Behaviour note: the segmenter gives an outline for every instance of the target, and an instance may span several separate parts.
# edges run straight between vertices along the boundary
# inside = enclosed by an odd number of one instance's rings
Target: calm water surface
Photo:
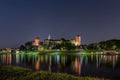
[[[14,65],[23,67],[30,68],[36,71],[43,70],[43,71],[56,72],[66,73],[78,76],[89,76],[96,77],[109,78],[115,80],[120,80],[120,55],[91,55],[87,56],[87,55],[73,54],[65,55],[67,54],[56,54],[52,53],[50,54],[42,55],[26,54],[1,54],[0,57],[0,65]]]

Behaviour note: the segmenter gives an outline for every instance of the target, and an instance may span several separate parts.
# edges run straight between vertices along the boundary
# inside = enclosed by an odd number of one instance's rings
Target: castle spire
[[[49,33],[48,40],[52,39],[51,38],[50,34]]]

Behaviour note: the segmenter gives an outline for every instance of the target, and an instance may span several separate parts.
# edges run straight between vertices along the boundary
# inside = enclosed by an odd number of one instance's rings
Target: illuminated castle
[[[70,42],[76,46],[80,46],[81,44],[81,38],[78,34],[75,39],[65,40],[66,41]],[[49,42],[53,44],[60,44],[61,43],[61,39],[51,39],[51,36],[49,34],[48,39],[46,39],[45,38],[44,43],[49,43]]]

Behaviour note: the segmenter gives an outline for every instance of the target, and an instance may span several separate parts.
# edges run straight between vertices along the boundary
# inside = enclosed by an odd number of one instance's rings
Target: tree
[[[76,50],[75,45],[73,45],[70,41],[66,40],[63,38],[61,40],[61,45],[60,43],[61,49],[66,50],[75,50],[75,48]]]
[[[22,51],[25,51],[26,49],[24,45],[21,45],[19,49]]]

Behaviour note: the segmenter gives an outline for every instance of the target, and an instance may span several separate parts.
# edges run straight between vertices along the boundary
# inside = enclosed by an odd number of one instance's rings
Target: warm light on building
[[[39,46],[40,41],[39,37],[36,37],[34,40],[33,45],[35,46]]]
[[[77,46],[81,45],[81,38],[78,34],[75,39],[75,45]]]

